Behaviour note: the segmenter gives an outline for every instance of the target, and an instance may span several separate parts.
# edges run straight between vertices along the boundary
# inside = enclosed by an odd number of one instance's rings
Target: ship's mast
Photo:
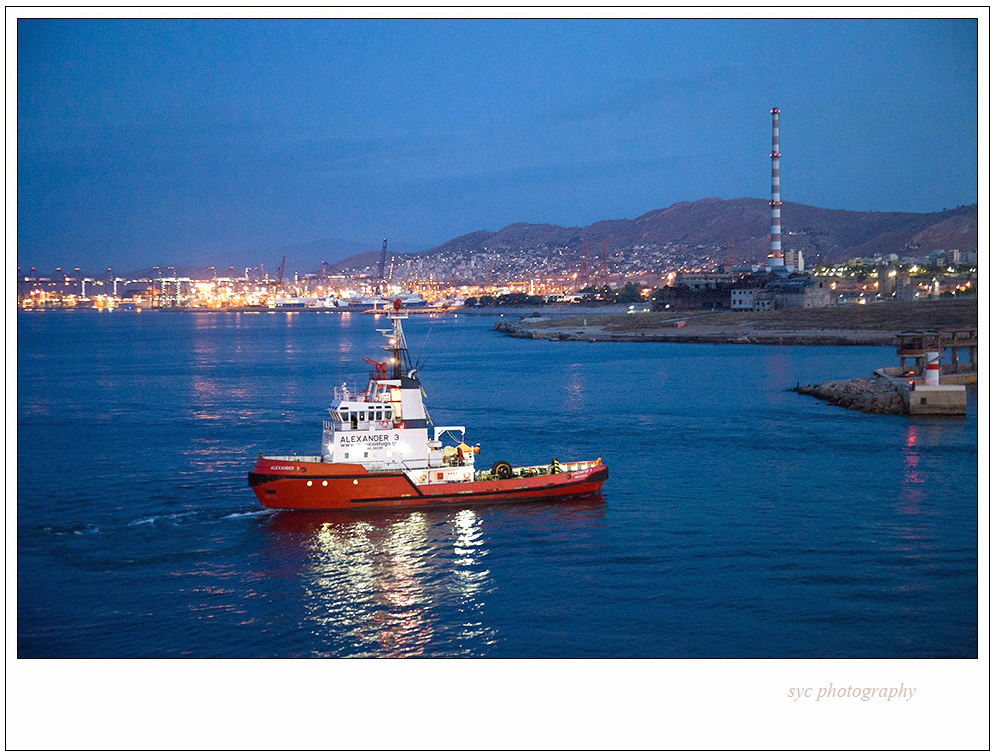
[[[385,349],[392,352],[393,358],[391,362],[393,367],[391,378],[396,379],[407,377],[411,370],[410,358],[401,322],[401,320],[407,318],[407,313],[401,311],[401,300],[396,298],[393,302],[393,310],[387,312],[387,317],[392,321],[393,331],[389,344]]]

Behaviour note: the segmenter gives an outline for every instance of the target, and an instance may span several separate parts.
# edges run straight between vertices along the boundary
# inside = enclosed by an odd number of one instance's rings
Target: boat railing
[[[579,461],[563,463],[555,460],[549,465],[527,466],[520,466],[512,467],[512,478],[523,478],[586,470],[598,466],[602,461],[600,457],[596,460]],[[475,476],[475,480],[490,480],[499,478],[489,470],[482,470],[477,472]]]
[[[346,383],[333,387],[333,397],[335,401],[368,401],[367,394],[365,391],[359,392],[349,387]]]
[[[597,465],[600,464],[600,459],[593,461],[582,461],[567,463],[560,463],[559,468],[561,471],[570,472],[588,469]]]

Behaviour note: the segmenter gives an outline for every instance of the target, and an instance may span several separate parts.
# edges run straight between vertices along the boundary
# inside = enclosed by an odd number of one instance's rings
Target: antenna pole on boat
[[[407,359],[407,349],[406,342],[400,320],[407,315],[401,313],[401,299],[394,299],[393,304],[393,311],[388,311],[388,318],[393,322],[393,335],[390,350],[393,354],[393,363],[392,379],[404,378]]]

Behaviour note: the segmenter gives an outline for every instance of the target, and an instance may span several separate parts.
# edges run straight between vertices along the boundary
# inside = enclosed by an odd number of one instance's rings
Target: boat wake
[[[177,521],[185,516],[189,516],[191,513],[182,512],[184,513],[173,513],[162,515],[153,515],[137,519],[127,523],[127,527],[134,527],[148,525],[155,525],[161,522],[167,522],[173,524]]]
[[[246,512],[237,512],[226,515],[221,518],[223,520],[251,518],[262,519],[273,517],[275,513],[273,512],[260,509],[254,509]]]

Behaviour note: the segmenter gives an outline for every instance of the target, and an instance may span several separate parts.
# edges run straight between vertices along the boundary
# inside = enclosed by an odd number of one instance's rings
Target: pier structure
[[[907,369],[907,361],[912,360],[917,374],[924,375],[928,364],[928,356],[932,353],[942,354],[949,351],[949,358],[941,366],[941,374],[976,373],[978,368],[978,342],[977,329],[953,329],[932,331],[914,331],[899,333],[896,337],[897,354],[900,361],[900,370],[904,373]],[[967,351],[967,363],[960,360],[962,349]]]
[[[895,337],[900,368],[883,368],[876,373],[894,382],[901,392],[906,414],[965,415],[967,411],[966,390],[964,383],[977,381],[977,329],[902,332]],[[968,363],[959,361],[959,354],[962,349],[968,350]],[[949,351],[950,360],[941,365],[943,351]],[[907,369],[907,360],[914,360],[915,374]]]
[[[966,386],[959,384],[955,385],[933,384],[927,380],[921,383],[911,380],[906,384],[900,386],[900,391],[907,414],[954,415],[967,415]]]

